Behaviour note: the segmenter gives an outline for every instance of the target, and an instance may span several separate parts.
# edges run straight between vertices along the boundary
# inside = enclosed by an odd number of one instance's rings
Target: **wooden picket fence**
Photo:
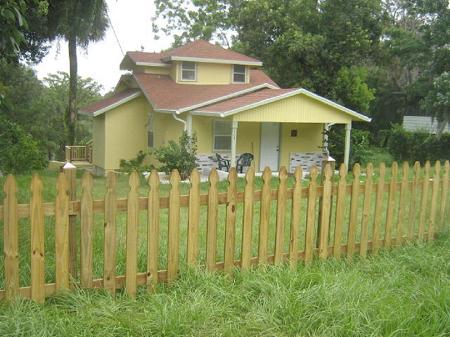
[[[113,173],[107,174],[105,198],[101,200],[93,200],[93,178],[86,172],[82,179],[82,191],[80,200],[72,200],[67,174],[61,171],[57,180],[57,193],[55,202],[42,202],[43,183],[38,175],[33,176],[31,184],[31,199],[29,204],[18,204],[16,180],[11,174],[4,185],[5,197],[0,212],[4,229],[4,290],[0,290],[0,299],[10,300],[19,296],[42,302],[50,295],[76,287],[91,288],[104,288],[112,294],[122,287],[130,297],[135,297],[138,286],[147,286],[149,291],[154,291],[157,282],[173,282],[180,272],[180,265],[195,266],[199,265],[199,234],[201,206],[207,208],[206,225],[205,268],[210,271],[221,270],[229,274],[237,267],[246,270],[258,264],[288,264],[294,269],[300,260],[307,264],[316,256],[321,259],[346,257],[350,259],[356,254],[365,257],[369,251],[374,255],[383,247],[387,248],[418,240],[432,240],[435,232],[448,226],[449,161],[445,161],[444,170],[438,161],[432,170],[428,161],[421,170],[419,163],[414,164],[411,180],[408,163],[402,165],[402,178],[398,180],[398,164],[393,162],[390,181],[385,181],[386,169],[384,163],[379,166],[378,181],[374,181],[374,168],[370,163],[362,175],[359,163],[353,167],[353,181],[349,184],[345,165],[340,166],[339,179],[334,179],[331,167],[327,165],[320,180],[318,168],[311,167],[308,186],[302,186],[302,168],[295,169],[293,187],[288,189],[288,173],[283,167],[276,179],[267,167],[262,174],[263,185],[261,190],[255,190],[255,172],[251,167],[246,174],[244,192],[238,192],[236,170],[232,168],[228,178],[228,187],[226,193],[218,193],[218,173],[214,170],[210,173],[208,194],[201,194],[199,173],[195,171],[191,174],[189,195],[180,195],[180,175],[175,170],[170,177],[171,188],[168,197],[160,197],[160,181],[157,172],[152,172],[148,180],[149,190],[147,197],[139,197],[140,176],[133,172],[129,177],[129,192],[127,198],[117,198],[117,176]],[[19,286],[19,219],[29,219],[31,243],[31,285],[26,287]],[[44,223],[45,217],[55,217],[55,283],[45,283],[45,270]],[[93,268],[94,260],[93,239],[94,213],[104,214],[103,279],[94,279]],[[117,217],[120,212],[126,212],[126,264],[125,275],[116,275]],[[139,271],[137,265],[139,216],[142,211],[147,213],[147,271]],[[79,248],[80,264],[80,278],[71,277],[75,241],[71,236],[74,217],[78,217],[81,235]],[[180,261],[180,208],[188,209],[187,231],[186,260]],[[268,250],[270,212],[276,202],[274,252]],[[218,238],[218,207],[223,204],[226,208],[224,238]],[[254,204],[260,202],[257,255],[254,248]],[[236,225],[243,226],[239,260],[236,253]],[[167,249],[167,269],[159,270],[159,260],[162,249]],[[217,240],[224,240],[224,261],[217,261]],[[160,228],[168,226],[167,248],[160,245]],[[243,203],[242,223],[237,224],[237,205]],[[168,208],[168,222],[161,224],[160,211]],[[299,250],[299,234],[305,232],[303,250]],[[272,179],[280,180],[277,189],[270,188]],[[288,229],[289,245],[282,242]],[[345,210],[349,202],[349,214],[347,223]],[[369,240],[369,221],[373,240]],[[290,224],[285,222],[290,211]],[[420,222],[415,225],[416,213]],[[384,200],[387,196],[388,201],[385,209]],[[346,244],[341,243],[346,234]]]

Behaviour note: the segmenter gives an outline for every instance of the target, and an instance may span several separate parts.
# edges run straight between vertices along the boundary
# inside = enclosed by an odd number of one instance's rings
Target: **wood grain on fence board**
[[[301,166],[297,166],[294,172],[294,179],[295,177],[294,186],[292,199],[291,222],[290,232],[289,253],[289,261],[291,269],[295,269],[297,265],[298,257],[298,239],[300,223],[301,216],[302,202],[302,170]]]
[[[126,229],[126,283],[125,290],[128,295],[133,298],[136,296],[137,284],[137,257],[138,235],[139,210],[138,206],[139,186],[139,174],[135,171],[130,174],[129,183],[130,190],[128,194],[127,226]]]
[[[345,202],[346,200],[346,191],[347,185],[346,181],[347,169],[346,164],[342,163],[339,170],[339,179],[337,191],[336,212],[335,220],[334,243],[333,256],[338,259],[340,258],[341,254],[341,250],[340,250],[342,238],[342,234],[345,210],[346,206]]]
[[[5,196],[4,199],[4,270],[6,298],[7,300],[11,300],[19,295],[19,237],[18,228],[17,205],[17,187],[15,179],[12,175],[8,175],[4,187]]]
[[[418,229],[419,235],[419,240],[423,240],[424,238],[425,228],[425,224],[427,212],[428,196],[429,184],[430,166],[430,162],[426,161],[425,165],[423,181],[422,182],[422,190],[420,207],[419,218],[419,231]]]
[[[236,230],[236,220],[237,198],[237,173],[236,168],[232,167],[229,172],[228,179],[227,201],[226,212],[225,238],[224,249],[224,273],[230,274],[234,267],[235,240]]]
[[[389,187],[388,201],[388,205],[386,218],[385,233],[385,247],[390,249],[392,237],[392,229],[394,218],[394,212],[396,204],[396,186],[398,171],[398,164],[394,161],[391,168],[391,179]]]
[[[429,220],[428,235],[427,239],[430,241],[434,238],[434,234],[436,225],[436,219],[437,201],[439,189],[440,173],[441,166],[440,161],[436,161],[435,166],[435,168],[433,178],[432,190],[431,203]]]
[[[271,185],[272,173],[269,167],[265,167],[262,175],[263,183],[261,194],[260,211],[259,239],[258,253],[259,259],[259,264],[267,264],[268,248],[268,231],[270,219],[271,203]]]
[[[418,191],[420,176],[420,163],[416,160],[413,167],[414,175],[412,183],[409,207],[408,222],[408,241],[412,241],[414,237],[416,220],[417,206]]]
[[[209,178],[209,187],[208,198],[207,221],[207,228],[206,251],[206,262],[208,270],[212,271],[215,267],[216,259],[217,241],[216,243],[217,231],[218,205],[218,191],[217,186],[218,178],[218,174],[215,168],[213,168],[210,173]]]
[[[305,263],[310,263],[313,257],[314,239],[314,233],[316,218],[316,212],[317,182],[318,170],[314,165],[310,170],[310,178],[308,194],[307,221],[306,219],[305,245]]]
[[[333,174],[331,166],[328,162],[324,169],[323,193],[320,212],[321,216],[320,217],[319,248],[319,257],[322,259],[326,259],[328,256],[329,232],[330,219],[331,209],[331,203],[332,183],[331,179]]]
[[[191,174],[190,179],[189,201],[188,216],[188,226],[187,249],[187,265],[193,266],[197,264],[197,260],[198,256],[199,248],[198,244],[199,240],[199,232],[200,210],[200,176],[198,170],[194,169]]]
[[[365,258],[367,254],[368,230],[368,223],[369,221],[372,201],[373,179],[373,167],[372,163],[368,163],[366,170],[366,177],[364,193],[364,200],[362,213],[361,226],[360,255]]]
[[[279,174],[279,184],[278,189],[277,208],[276,221],[275,244],[274,264],[277,265],[281,263],[283,254],[284,242],[284,238],[286,215],[287,191],[287,177],[288,179],[287,171],[285,167],[281,167]]]
[[[348,245],[347,252],[348,258],[351,259],[355,251],[355,247],[356,233],[358,222],[359,197],[360,189],[360,166],[357,162],[353,168],[353,178],[351,199],[350,212],[350,216],[349,221],[347,247]]]
[[[446,160],[444,166],[444,174],[442,180],[441,200],[440,211],[440,219],[439,224],[441,228],[445,226],[446,225],[446,221],[448,214],[446,214],[447,209],[448,191],[449,184],[450,164],[448,160]]]
[[[76,215],[70,214],[69,212],[69,272],[72,278],[75,279],[78,277],[78,266],[77,261],[78,249],[77,230]],[[68,183],[69,201],[75,201],[77,198],[77,180],[76,176],[77,170],[75,166],[71,165],[63,169]]]
[[[405,226],[407,196],[408,192],[409,166],[408,162],[404,162],[402,166],[402,177],[400,190],[399,203],[397,222],[397,226],[395,244],[398,246],[402,244],[404,228]]]
[[[171,282],[176,279],[179,267],[179,259],[180,213],[180,192],[179,185],[181,180],[179,172],[176,169],[171,172],[170,179],[171,188],[169,194],[170,203],[169,212],[168,237],[168,256],[167,277],[167,281]]]
[[[372,249],[372,253],[376,255],[378,252],[380,245],[379,246],[380,234],[380,230],[382,213],[384,200],[385,178],[385,173],[386,169],[384,163],[381,163],[379,167],[379,181],[377,185],[376,194],[376,201],[374,217],[372,241],[373,241]]]
[[[55,266],[56,272],[56,290],[64,290],[69,289],[69,205],[68,184],[65,173],[61,172],[58,176],[57,183],[57,193],[55,205],[55,256],[56,262]]]
[[[80,250],[80,282],[82,287],[91,288],[93,279],[93,199],[92,195],[93,181],[91,174],[85,171],[82,180],[81,210],[80,219],[81,241]]]
[[[158,172],[153,169],[148,180],[149,189],[148,194],[147,226],[147,289],[153,292],[158,281],[158,276],[157,278],[159,259],[159,251],[160,221],[160,204],[159,200],[160,188],[160,182]]]
[[[43,184],[41,179],[38,175],[34,174],[31,183],[31,191],[32,195],[30,205],[31,238],[31,298],[38,303],[43,303],[45,299],[45,276],[44,255],[45,251],[44,242],[45,241],[44,232],[45,227],[44,220],[44,213],[42,203],[42,198]]]
[[[104,273],[103,277],[104,279],[104,287],[111,295],[115,295],[116,286],[115,282],[116,278],[116,248],[117,250],[116,237],[117,228],[116,225],[116,214],[117,192],[116,190],[117,180],[115,172],[108,172],[106,180],[105,206],[104,223]]]
[[[243,212],[242,235],[241,260],[241,267],[244,271],[249,268],[251,264],[252,250],[252,230],[253,218],[254,196],[254,181],[255,171],[252,165],[248,170],[245,177],[246,183],[244,190],[244,208]]]

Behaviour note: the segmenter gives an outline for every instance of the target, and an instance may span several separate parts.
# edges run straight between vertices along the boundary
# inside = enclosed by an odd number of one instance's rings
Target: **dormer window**
[[[181,65],[181,80],[186,81],[196,81],[196,64],[193,62],[182,62]]]
[[[246,77],[246,70],[244,65],[233,65],[233,82],[236,83],[245,83]]]

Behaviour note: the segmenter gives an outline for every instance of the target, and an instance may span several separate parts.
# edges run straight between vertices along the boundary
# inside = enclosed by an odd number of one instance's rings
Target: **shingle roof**
[[[89,114],[93,114],[96,112],[118,103],[121,101],[131,97],[142,92],[138,89],[128,89],[117,93],[111,96],[98,101],[80,109],[80,112]]]

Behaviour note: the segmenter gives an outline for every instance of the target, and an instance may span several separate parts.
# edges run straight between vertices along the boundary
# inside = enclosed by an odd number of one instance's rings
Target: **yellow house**
[[[198,40],[167,52],[156,53],[138,52],[127,52],[119,67],[130,72],[120,78],[113,96],[84,108],[82,112],[93,115],[94,119],[93,138],[93,164],[102,171],[118,169],[120,160],[134,158],[139,151],[157,148],[171,140],[177,140],[184,129],[190,134],[196,133],[198,141],[198,161],[200,167],[211,167],[216,163],[211,159],[218,153],[230,159],[231,165],[235,167],[237,155],[244,153],[253,153],[256,169],[261,170],[267,165],[276,172],[283,165],[291,171],[299,164],[307,168],[313,164],[320,165],[323,157],[323,130],[333,124],[346,124],[345,161],[348,165],[352,121],[371,121],[367,117],[304,89],[282,89],[261,70],[262,62],[250,57],[202,40]]]

